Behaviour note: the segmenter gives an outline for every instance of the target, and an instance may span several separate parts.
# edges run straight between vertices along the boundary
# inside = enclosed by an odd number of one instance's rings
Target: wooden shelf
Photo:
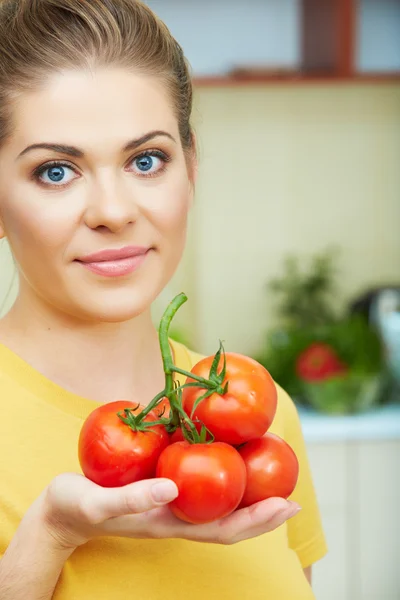
[[[332,85],[366,83],[373,84],[400,83],[400,72],[392,73],[367,73],[351,75],[318,75],[301,73],[290,75],[264,75],[234,76],[208,76],[194,77],[193,82],[195,87],[238,87],[260,85],[281,84],[285,85],[314,84]]]
[[[301,53],[298,70],[263,69],[243,68],[221,76],[194,77],[194,85],[199,88],[204,87],[238,87],[242,86],[318,84],[324,85],[400,83],[400,71],[391,72],[365,73],[358,73],[355,65],[356,27],[357,13],[360,9],[359,0],[300,0],[301,10]]]

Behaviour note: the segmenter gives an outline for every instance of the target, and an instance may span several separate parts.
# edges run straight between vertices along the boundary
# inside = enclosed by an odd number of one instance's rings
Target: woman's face
[[[13,134],[0,150],[0,235],[7,236],[20,272],[22,296],[32,294],[54,309],[81,319],[114,322],[126,320],[145,311],[170,279],[179,262],[185,243],[187,219],[193,188],[193,165],[188,163],[180,142],[178,125],[167,90],[158,79],[133,74],[122,69],[108,68],[91,73],[77,71],[54,75],[41,90],[21,95],[13,107]]]

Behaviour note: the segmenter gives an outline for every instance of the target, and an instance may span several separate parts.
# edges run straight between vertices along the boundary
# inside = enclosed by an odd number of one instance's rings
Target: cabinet
[[[329,551],[325,558],[315,565],[313,571],[313,586],[317,600],[350,600],[348,593],[348,583],[351,576],[349,550],[347,542],[347,524],[348,498],[346,464],[347,462],[346,445],[341,443],[331,443],[327,444],[309,444],[308,449],[311,466]]]
[[[358,543],[359,559],[358,563],[360,592],[359,597],[363,600],[398,600],[400,596],[400,571],[399,567],[400,549],[400,523],[399,518],[400,496],[400,472],[400,441],[386,442],[363,443],[356,446],[354,460],[358,475],[358,528],[355,532]]]
[[[317,600],[400,600],[400,571],[398,564],[400,553],[400,521],[399,517],[400,493],[399,461],[400,457],[400,439],[385,439],[384,431],[381,439],[361,440],[336,440],[328,443],[312,441],[308,443],[309,456],[329,549],[327,556],[314,566],[313,586]],[[400,408],[396,418],[400,419]]]

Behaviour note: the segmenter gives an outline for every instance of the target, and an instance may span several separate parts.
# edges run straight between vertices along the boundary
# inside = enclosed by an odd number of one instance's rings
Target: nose
[[[85,213],[85,222],[88,227],[94,230],[101,228],[105,228],[114,233],[123,230],[125,226],[133,223],[137,220],[138,214],[138,206],[135,200],[134,194],[131,186],[126,185],[115,177],[107,177],[97,181],[93,185],[89,197]]]

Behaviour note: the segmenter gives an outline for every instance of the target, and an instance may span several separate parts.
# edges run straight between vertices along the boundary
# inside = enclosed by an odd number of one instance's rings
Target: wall
[[[252,0],[246,2],[235,0],[204,0],[200,2],[183,0],[147,0],[146,2],[165,22],[173,34],[183,47],[196,75],[221,74],[240,64],[259,64],[295,68],[299,62],[300,42],[298,19],[300,5],[299,0]]]
[[[347,298],[363,290],[365,286],[400,280],[400,85],[336,85],[301,85],[197,89],[195,119],[200,149],[200,171],[194,217],[196,238],[194,242],[197,317],[196,342],[202,352],[214,351],[218,337],[226,340],[226,347],[247,353],[255,350],[262,341],[264,329],[272,323],[271,308],[265,289],[266,281],[280,272],[284,256],[292,251],[307,256],[331,244],[339,245],[341,249],[340,261],[342,297]]]
[[[6,312],[13,302],[17,291],[17,279],[15,266],[12,260],[8,245],[5,240],[1,240],[0,243],[0,316]]]
[[[356,64],[358,69],[363,72],[374,71],[400,71],[400,0],[359,0],[358,35]]]

